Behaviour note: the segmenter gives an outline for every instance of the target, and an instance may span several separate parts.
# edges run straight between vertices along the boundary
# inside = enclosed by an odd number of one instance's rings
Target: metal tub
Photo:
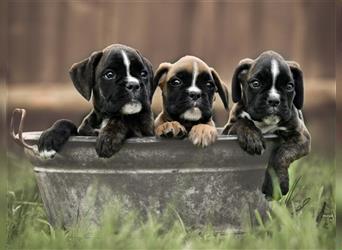
[[[22,118],[18,134],[15,134],[12,126],[13,137],[25,147],[25,153],[33,166],[42,199],[50,222],[54,225],[69,227],[82,220],[86,220],[94,224],[100,223],[102,213],[106,205],[120,201],[125,209],[135,208],[143,214],[150,211],[160,214],[170,205],[178,213],[185,225],[197,228],[210,224],[217,230],[231,229],[240,230],[242,210],[252,213],[257,209],[262,215],[267,207],[267,202],[261,191],[265,171],[269,154],[276,140],[275,136],[267,136],[267,149],[262,156],[251,156],[240,149],[235,136],[219,136],[216,143],[206,148],[200,148],[193,146],[189,140],[161,139],[150,137],[128,139],[121,150],[110,159],[103,159],[98,157],[94,148],[96,137],[75,136],[70,138],[61,152],[52,159],[46,160],[41,159],[36,151],[36,145],[41,132],[30,132],[22,133]]]

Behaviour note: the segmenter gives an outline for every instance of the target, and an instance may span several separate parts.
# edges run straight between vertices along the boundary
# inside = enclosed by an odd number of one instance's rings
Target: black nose
[[[137,82],[128,82],[126,85],[126,89],[129,91],[134,92],[139,90],[140,88],[140,84]]]
[[[197,92],[191,91],[190,93],[189,91],[189,96],[192,100],[196,101],[197,100],[201,97],[201,94]]]
[[[276,107],[279,106],[280,102],[281,101],[277,98],[269,98],[267,101],[268,105],[272,107]]]

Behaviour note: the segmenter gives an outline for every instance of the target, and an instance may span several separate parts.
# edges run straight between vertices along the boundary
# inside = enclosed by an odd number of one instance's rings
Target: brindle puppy
[[[270,173],[273,169],[279,180],[281,190],[284,195],[288,192],[289,184],[288,168],[292,162],[308,154],[310,150],[311,140],[310,135],[305,125],[301,111],[304,101],[303,73],[299,66],[296,62],[286,61],[278,54],[272,51],[263,52],[256,60],[249,59],[245,59],[241,61],[235,71],[232,81],[232,96],[235,103],[231,111],[229,120],[222,134],[236,134],[240,145],[244,150],[250,154],[262,154],[265,148],[265,144],[263,134],[270,133],[274,133],[278,135],[280,139],[279,145],[275,148],[270,157],[263,187],[263,192],[270,198],[273,194],[273,188]]]
[[[100,157],[110,157],[121,148],[123,143],[126,138],[134,136],[151,136],[154,134],[153,127],[153,115],[151,109],[151,102],[154,91],[157,87],[153,85],[153,72],[151,63],[135,49],[119,44],[113,44],[100,51],[93,52],[90,57],[80,62],[73,65],[70,70],[70,75],[75,87],[84,98],[89,101],[92,97],[93,108],[78,128],[71,121],[65,120],[59,120],[50,128],[42,133],[38,144],[39,150],[44,158],[51,158],[60,150],[71,135],[97,136],[96,151]]]

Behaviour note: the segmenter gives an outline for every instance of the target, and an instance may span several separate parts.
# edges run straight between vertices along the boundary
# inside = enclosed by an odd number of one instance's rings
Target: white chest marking
[[[107,119],[103,119],[101,125],[100,124],[100,129],[102,129],[107,126],[107,125],[109,121],[108,117]]]
[[[192,92],[201,93],[201,89],[200,89],[196,86],[196,82],[198,75],[198,66],[196,62],[193,62],[193,73],[191,86],[187,89],[189,91],[187,92]]]
[[[273,99],[278,99],[280,98],[280,94],[279,93],[276,89],[275,86],[276,81],[279,74],[279,66],[278,62],[274,59],[272,59],[271,64],[272,82],[272,86],[269,92],[269,97]]]
[[[130,71],[130,62],[128,57],[124,50],[121,50],[121,53],[123,57],[123,61],[126,68],[126,80],[129,82],[135,82],[139,83],[139,80],[135,77],[131,76]]]
[[[284,127],[278,126],[279,121],[279,117],[277,116],[273,116],[265,117],[262,122],[256,121],[252,119],[251,118],[251,117],[247,112],[243,111],[242,112],[239,116],[239,117],[251,120],[255,125],[256,127],[260,129],[263,134],[270,133],[272,133],[278,130],[282,130],[285,131],[286,129],[286,127]]]
[[[253,121],[257,128],[259,128],[263,134],[270,133],[272,133],[278,130],[286,130],[286,128],[284,127],[278,127],[279,119],[278,117],[266,117],[262,122],[254,121]]]
[[[248,115],[250,114],[244,111],[242,111],[240,115],[239,116],[239,117],[247,119],[252,120],[250,115]]]

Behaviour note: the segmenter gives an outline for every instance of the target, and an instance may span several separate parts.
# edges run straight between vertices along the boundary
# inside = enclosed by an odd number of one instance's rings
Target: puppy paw
[[[217,130],[215,127],[205,124],[201,124],[193,126],[189,134],[189,138],[192,142],[194,145],[198,146],[205,147],[215,142],[217,138],[218,135]]]
[[[38,150],[41,158],[45,159],[49,159],[53,158],[56,154],[56,153],[60,151],[63,146],[67,141],[71,135],[75,135],[77,133],[77,129],[75,125],[69,121],[65,120],[61,120],[56,122],[53,126],[42,133],[38,141]]]
[[[157,137],[170,138],[178,138],[180,139],[185,137],[187,133],[186,129],[180,123],[176,121],[171,121],[173,122],[166,122],[162,124],[155,129],[155,133]]]
[[[109,158],[121,149],[123,142],[115,137],[115,135],[106,133],[100,133],[98,137],[97,138],[95,149],[99,157],[104,158]]]
[[[264,151],[266,147],[264,139],[261,133],[261,132],[246,128],[242,132],[238,133],[237,132],[238,141],[239,143],[241,148],[248,153],[252,155],[261,155]]]

